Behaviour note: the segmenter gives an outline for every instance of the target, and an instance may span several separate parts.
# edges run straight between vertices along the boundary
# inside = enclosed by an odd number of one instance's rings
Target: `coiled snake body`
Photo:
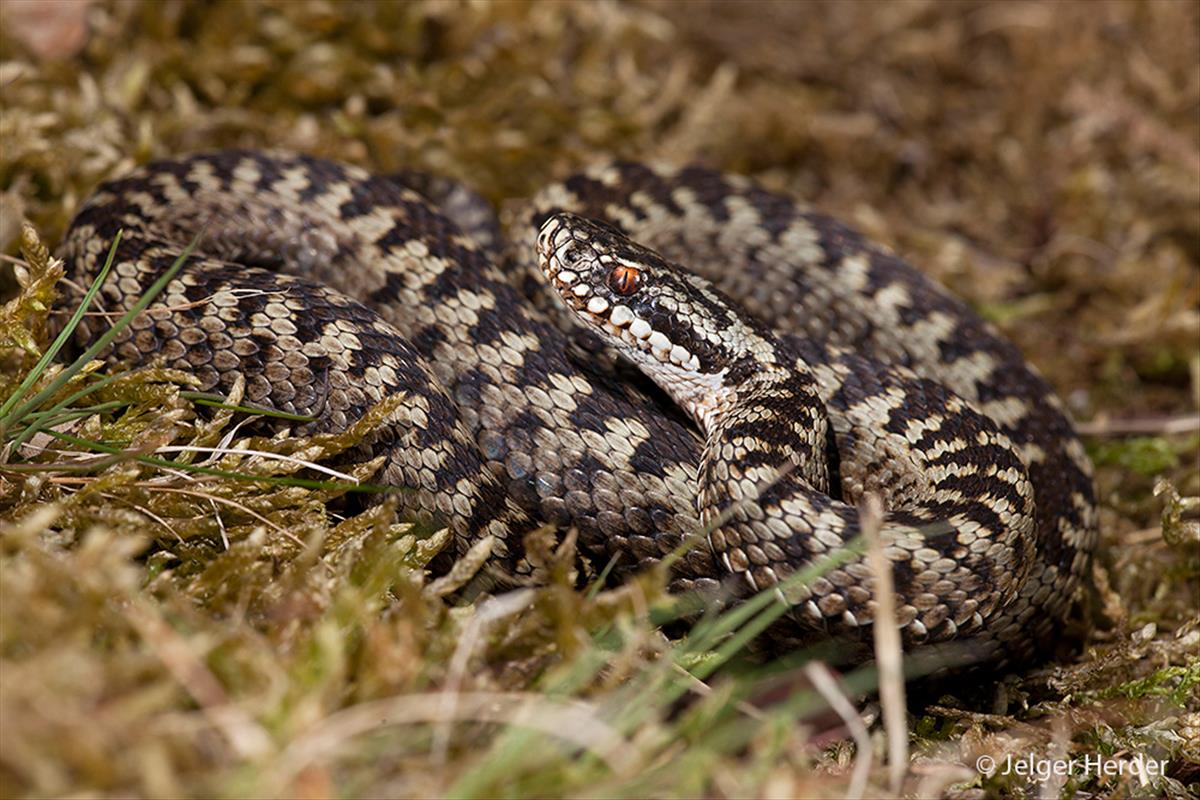
[[[885,500],[883,539],[893,567],[902,630],[908,645],[964,640],[975,658],[999,666],[1028,659],[1047,644],[1082,593],[1097,535],[1089,463],[1058,400],[1015,349],[961,303],[904,263],[835,222],[742,179],[697,168],[676,170],[629,163],[604,165],[548,188],[511,216],[507,259],[486,248],[495,233],[456,205],[453,195],[413,176],[388,178],[310,156],[225,152],[156,162],[102,186],[80,210],[60,250],[77,279],[95,275],[118,229],[125,231],[103,298],[109,308],[129,307],[203,227],[199,253],[116,342],[110,358],[137,364],[158,360],[196,374],[204,390],[222,392],[243,378],[248,401],[316,418],[300,432],[339,430],[383,398],[403,392],[404,401],[366,446],[386,458],[382,481],[403,487],[408,512],[436,517],[451,528],[458,551],[490,533],[496,562],[519,572],[521,535],[544,521],[577,528],[585,553],[628,569],[656,560],[715,519],[712,535],[674,566],[677,587],[711,588],[729,576],[742,593],[772,585],[822,554],[837,550],[859,532],[858,500],[869,491]],[[804,637],[867,630],[874,611],[871,573],[853,560],[804,587],[789,587],[790,619]],[[667,390],[679,407],[639,382],[610,355],[614,347]],[[446,207],[478,234],[467,234],[413,187],[448,198]],[[571,329],[569,313],[592,330]]]

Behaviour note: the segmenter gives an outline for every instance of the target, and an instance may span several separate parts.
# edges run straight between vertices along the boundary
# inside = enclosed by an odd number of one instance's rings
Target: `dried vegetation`
[[[600,155],[693,160],[753,174],[847,220],[900,251],[972,302],[1029,353],[1079,418],[1098,469],[1104,536],[1091,631],[1080,659],[1000,683],[987,700],[947,697],[910,715],[912,760],[904,791],[922,796],[1186,796],[1200,785],[1198,464],[1200,388],[1200,11],[1194,2],[962,3],[409,2],[48,3],[8,0],[0,8],[0,248],[20,263],[0,319],[0,397],[11,398],[48,346],[43,321],[58,273],[37,238],[56,243],[74,209],[95,183],[152,157],[224,146],[279,146],[361,163],[380,171],[421,168],[463,179],[499,204]],[[825,796],[851,789],[885,794],[884,734],[851,729],[867,747],[848,744],[810,666],[743,664],[720,627],[746,629],[754,620],[717,618],[683,644],[666,641],[653,624],[672,609],[654,573],[625,587],[581,593],[568,587],[569,550],[533,541],[557,582],[463,609],[442,600],[454,583],[428,583],[421,570],[440,545],[439,535],[393,522],[386,504],[363,511],[337,500],[373,473],[369,462],[329,477],[304,464],[342,452],[356,437],[246,438],[236,410],[198,416],[184,377],[160,371],[114,377],[52,365],[27,387],[44,402],[7,426],[0,481],[0,792],[4,795],[359,795]],[[977,756],[1036,755],[1163,758],[1168,777],[980,777]],[[871,672],[849,674],[852,690],[872,686]],[[98,453],[80,440],[108,442],[118,453]]]

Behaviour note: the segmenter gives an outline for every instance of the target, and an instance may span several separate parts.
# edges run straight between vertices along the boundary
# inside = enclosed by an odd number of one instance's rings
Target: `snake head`
[[[631,240],[613,227],[565,212],[549,217],[539,231],[537,246],[539,264],[549,284],[580,324],[594,332],[637,366],[694,415],[703,411],[695,406],[699,395],[709,396],[729,383],[729,378],[741,372],[748,358],[762,360],[765,343],[758,324],[746,318],[736,306],[705,280]]]

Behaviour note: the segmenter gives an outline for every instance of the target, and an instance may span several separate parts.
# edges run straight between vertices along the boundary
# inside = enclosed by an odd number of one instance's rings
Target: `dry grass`
[[[1186,796],[1200,784],[1200,634],[1195,499],[1200,493],[1200,354],[1200,12],[1194,2],[1095,3],[419,3],[360,5],[327,2],[42,4],[52,17],[29,24],[27,2],[0,4],[0,249],[15,256],[24,216],[52,243],[95,183],[151,157],[231,145],[287,147],[389,170],[424,168],[463,179],[497,202],[523,195],[599,154],[704,161],[793,192],[893,246],[968,299],[1023,347],[1083,422],[1098,470],[1104,541],[1092,629],[1080,658],[999,683],[985,693],[910,708],[909,767],[902,791],[921,796]],[[254,484],[123,458],[98,471],[0,470],[0,795],[62,795],[837,796],[865,781],[867,795],[887,795],[886,738],[869,703],[863,731],[831,695],[827,675],[791,662],[757,666],[702,631],[681,644],[664,639],[655,624],[673,612],[658,575],[592,594],[568,588],[569,552],[534,542],[558,582],[463,609],[448,607],[420,570],[438,548],[438,536],[393,523],[384,507],[343,517],[328,503],[346,490],[288,485],[306,461],[341,451],[346,440],[243,440],[234,412],[201,421],[175,375],[116,380],[98,396],[111,405],[71,422],[73,431],[178,462],[282,479]],[[980,778],[975,759],[1034,753],[1044,756],[1165,759],[1168,777]],[[33,282],[0,318],[0,395],[9,395],[45,347],[42,309],[54,276],[34,268]],[[29,458],[79,460],[79,448],[38,439],[63,451]],[[875,685],[871,672],[844,677],[852,695]],[[166,445],[244,452],[160,451]]]

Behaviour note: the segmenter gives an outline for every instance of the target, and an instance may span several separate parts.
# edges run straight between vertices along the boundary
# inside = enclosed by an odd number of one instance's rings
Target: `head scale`
[[[685,399],[702,388],[721,384],[724,376],[745,356],[747,344],[758,341],[757,324],[743,317],[733,304],[706,281],[629,239],[613,227],[563,212],[548,218],[538,234],[538,262],[551,287],[585,327],[592,329],[686,406]]]

